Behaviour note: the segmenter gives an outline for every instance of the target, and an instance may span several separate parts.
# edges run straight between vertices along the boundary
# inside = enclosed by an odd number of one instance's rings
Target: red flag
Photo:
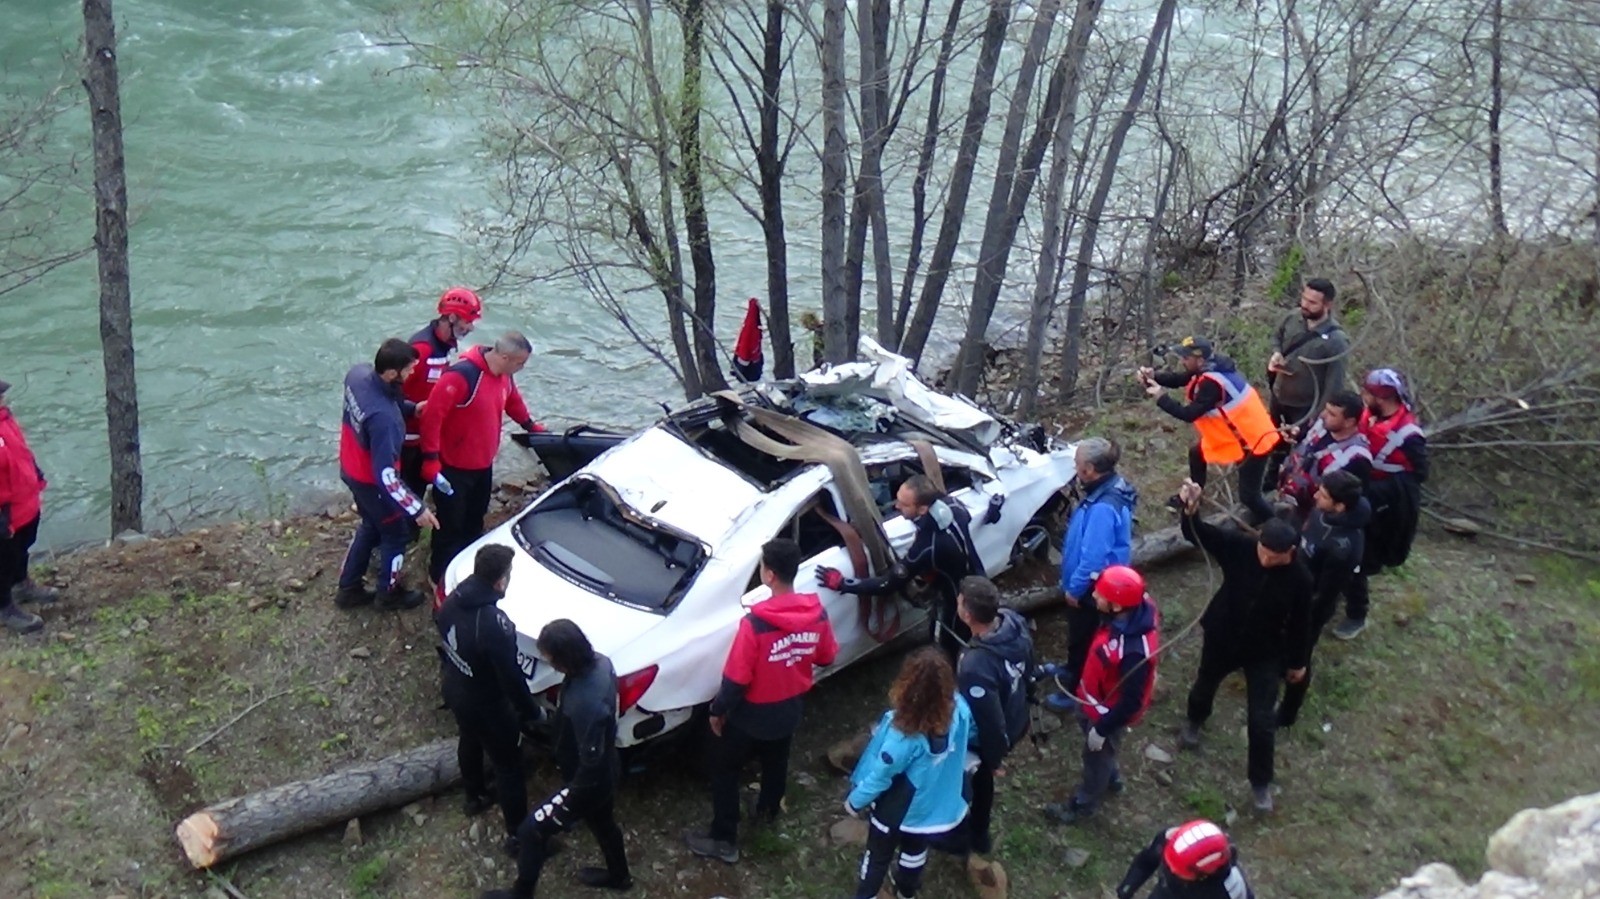
[[[737,339],[734,355],[735,371],[743,380],[752,382],[761,379],[764,366],[762,346],[761,311],[757,299],[752,297],[749,301],[745,318]]]

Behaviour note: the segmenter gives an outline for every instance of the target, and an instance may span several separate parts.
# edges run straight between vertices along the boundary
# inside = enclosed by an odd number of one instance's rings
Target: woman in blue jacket
[[[930,646],[909,656],[888,693],[892,708],[880,720],[852,775],[852,789],[846,801],[846,811],[853,816],[870,813],[867,847],[855,896],[859,899],[875,899],[898,848],[899,858],[893,881],[900,899],[914,898],[921,881],[930,843],[958,827],[969,812],[965,784],[966,750],[973,731],[973,719],[965,700],[956,693],[953,669],[944,653]]]

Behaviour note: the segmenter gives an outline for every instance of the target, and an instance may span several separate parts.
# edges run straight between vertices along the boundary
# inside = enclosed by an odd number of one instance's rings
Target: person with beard
[[[1373,513],[1367,529],[1362,563],[1347,592],[1346,619],[1335,628],[1334,635],[1341,640],[1352,640],[1364,630],[1370,605],[1369,579],[1385,568],[1399,566],[1407,560],[1420,517],[1421,489],[1429,474],[1426,435],[1412,410],[1412,400],[1403,376],[1393,369],[1384,368],[1371,371],[1363,381],[1362,398],[1366,406],[1359,424],[1368,441],[1373,458],[1372,471],[1365,490]]]
[[[1147,593],[1144,578],[1131,567],[1120,565],[1107,568],[1094,585],[1094,599],[1103,622],[1095,635],[1077,691],[1079,724],[1085,736],[1082,780],[1068,802],[1044,806],[1045,817],[1057,824],[1074,824],[1092,817],[1107,791],[1121,792],[1122,782],[1116,752],[1129,726],[1138,723],[1149,706],[1155,682],[1160,646],[1158,609]]]
[[[511,889],[486,891],[479,899],[529,899],[534,895],[555,835],[584,822],[600,846],[605,865],[580,867],[576,878],[585,887],[623,891],[633,888],[622,832],[614,817],[614,801],[620,774],[620,759],[617,747],[617,681],[610,658],[595,651],[583,631],[569,619],[556,619],[543,627],[535,645],[544,661],[564,676],[557,711],[555,761],[565,783],[522,821],[512,848],[517,850],[517,877]]]
[[[897,490],[894,508],[915,525],[914,539],[905,557],[884,575],[861,579],[847,578],[840,570],[820,565],[815,570],[818,585],[845,594],[867,595],[893,593],[916,579],[935,592],[934,607],[929,617],[933,639],[954,660],[971,634],[956,615],[956,598],[959,584],[969,575],[984,575],[984,567],[970,536],[970,513],[961,503],[949,501],[928,476],[922,473],[908,478]]]
[[[1257,525],[1273,517],[1273,508],[1261,494],[1268,456],[1281,441],[1280,434],[1256,391],[1238,370],[1232,360],[1215,352],[1212,343],[1202,337],[1185,337],[1178,347],[1184,370],[1158,373],[1148,367],[1140,368],[1136,376],[1161,409],[1178,420],[1193,423],[1200,439],[1189,451],[1190,480],[1203,487],[1209,465],[1238,466],[1239,496]],[[1180,403],[1164,392],[1170,388],[1184,388],[1186,403]]]
[[[416,350],[401,339],[391,338],[382,343],[371,365],[354,365],[345,378],[339,455],[342,480],[351,491],[361,519],[340,570],[335,604],[344,609],[375,603],[382,610],[411,609],[425,601],[420,591],[404,589],[401,577],[404,550],[411,540],[412,526],[438,528],[439,521],[418,495],[407,487],[399,472],[405,413],[414,413],[414,406],[401,396],[399,386],[416,367]],[[376,593],[364,589],[365,574],[374,550],[380,551],[380,568]]]
[[[458,725],[458,758],[466,794],[465,815],[473,817],[490,807],[484,764],[485,754],[494,765],[496,789],[509,844],[527,813],[527,797],[519,741],[520,729],[543,720],[543,712],[534,702],[517,659],[516,631],[511,621],[497,606],[508,586],[514,555],[512,547],[497,544],[479,548],[474,559],[474,571],[452,591],[434,619],[440,635],[441,685],[443,697]]]
[[[1313,415],[1337,391],[1345,387],[1350,340],[1347,334],[1332,315],[1337,291],[1330,280],[1315,278],[1307,281],[1302,289],[1298,309],[1284,317],[1273,336],[1274,351],[1266,366],[1270,391],[1269,413],[1278,424],[1306,426]],[[1266,482],[1275,484],[1288,447],[1281,447],[1272,454]]]
[[[1315,580],[1311,609],[1311,625],[1305,677],[1298,682],[1288,683],[1276,714],[1277,727],[1294,726],[1311,683],[1313,672],[1312,657],[1323,630],[1337,610],[1339,598],[1360,570],[1364,545],[1364,530],[1371,518],[1370,505],[1364,496],[1362,480],[1349,471],[1333,471],[1324,478],[1314,494],[1314,506],[1301,531],[1300,548]]]
[[[1311,510],[1317,489],[1323,478],[1336,471],[1347,471],[1363,481],[1369,476],[1372,466],[1371,451],[1359,424],[1364,407],[1361,398],[1353,392],[1341,390],[1331,396],[1309,432],[1295,445],[1278,483],[1279,497],[1294,504],[1295,521],[1303,521]],[[1296,426],[1285,426],[1292,433]]]
[[[1198,819],[1159,833],[1134,859],[1116,890],[1117,899],[1132,899],[1150,878],[1159,873],[1157,884],[1146,899],[1254,899],[1254,894],[1238,861],[1237,852],[1222,829],[1209,820]]]
[[[458,286],[447,289],[439,299],[436,318],[409,339],[418,354],[418,365],[402,384],[402,395],[409,401],[420,406],[426,403],[432,389],[450,363],[450,358],[460,342],[471,334],[482,315],[483,306],[478,296],[470,289]],[[409,488],[421,497],[429,484],[422,476],[421,417],[419,412],[405,419],[405,440],[402,450],[402,476]]]
[[[1051,694],[1044,699],[1046,706],[1057,712],[1071,712],[1076,706],[1072,697],[1101,618],[1091,593],[1094,582],[1109,565],[1127,565],[1131,558],[1131,534],[1133,517],[1138,498],[1136,490],[1115,471],[1121,454],[1115,444],[1105,438],[1091,437],[1079,442],[1075,450],[1076,484],[1082,496],[1070,516],[1062,547],[1061,586],[1067,606],[1068,642],[1065,669],[1057,679],[1064,692]]]
[[[1200,620],[1203,637],[1198,671],[1188,696],[1186,720],[1179,737],[1180,747],[1196,750],[1200,744],[1200,729],[1211,714],[1217,688],[1231,672],[1243,670],[1247,687],[1248,777],[1257,811],[1272,812],[1276,713],[1280,679],[1294,684],[1305,678],[1310,642],[1310,602],[1314,587],[1313,576],[1297,552],[1299,535],[1290,523],[1274,518],[1264,523],[1257,538],[1209,524],[1198,517],[1202,488],[1188,480],[1180,490],[1183,512],[1181,526],[1184,536],[1214,559],[1222,571],[1222,583],[1207,604]]]

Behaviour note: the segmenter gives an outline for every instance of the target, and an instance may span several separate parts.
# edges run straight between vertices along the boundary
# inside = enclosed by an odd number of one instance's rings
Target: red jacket
[[[526,428],[532,429],[532,421],[525,403],[510,376],[491,373],[484,357],[485,347],[475,347],[463,354],[461,360],[447,368],[434,386],[422,417],[421,442],[424,461],[436,461],[447,467],[465,470],[482,470],[491,468],[501,442],[501,416],[505,415]]]
[[[1159,650],[1159,614],[1153,602],[1147,597],[1128,615],[1116,617],[1099,628],[1093,638],[1078,689],[1078,697],[1090,723],[1103,734],[1117,728],[1138,723],[1149,706],[1154,688]]]
[[[10,530],[3,535],[8,537],[18,529],[37,519],[41,513],[41,496],[46,483],[20,426],[9,407],[0,408],[0,506],[7,507],[9,514]]]
[[[742,618],[723,671],[723,687],[711,704],[712,716],[728,716],[731,722],[759,738],[776,738],[788,735],[799,722],[800,698],[813,686],[815,665],[832,665],[839,649],[826,612],[815,593],[791,593],[775,596],[756,605]]]
[[[413,403],[422,403],[428,399],[432,389],[449,365],[450,355],[458,345],[453,337],[442,341],[437,335],[438,321],[436,320],[410,338],[410,344],[418,353],[418,362],[410,377],[402,383],[402,396]],[[405,446],[417,446],[420,442],[420,417],[406,417],[405,422]]]

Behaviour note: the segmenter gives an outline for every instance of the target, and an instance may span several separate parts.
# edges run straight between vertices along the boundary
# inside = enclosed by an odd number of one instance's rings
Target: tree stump
[[[357,765],[313,779],[286,784],[210,806],[189,816],[177,825],[175,834],[192,866],[202,870],[222,861],[286,838],[410,802],[453,787],[460,779],[455,739],[444,739],[376,761]]]

